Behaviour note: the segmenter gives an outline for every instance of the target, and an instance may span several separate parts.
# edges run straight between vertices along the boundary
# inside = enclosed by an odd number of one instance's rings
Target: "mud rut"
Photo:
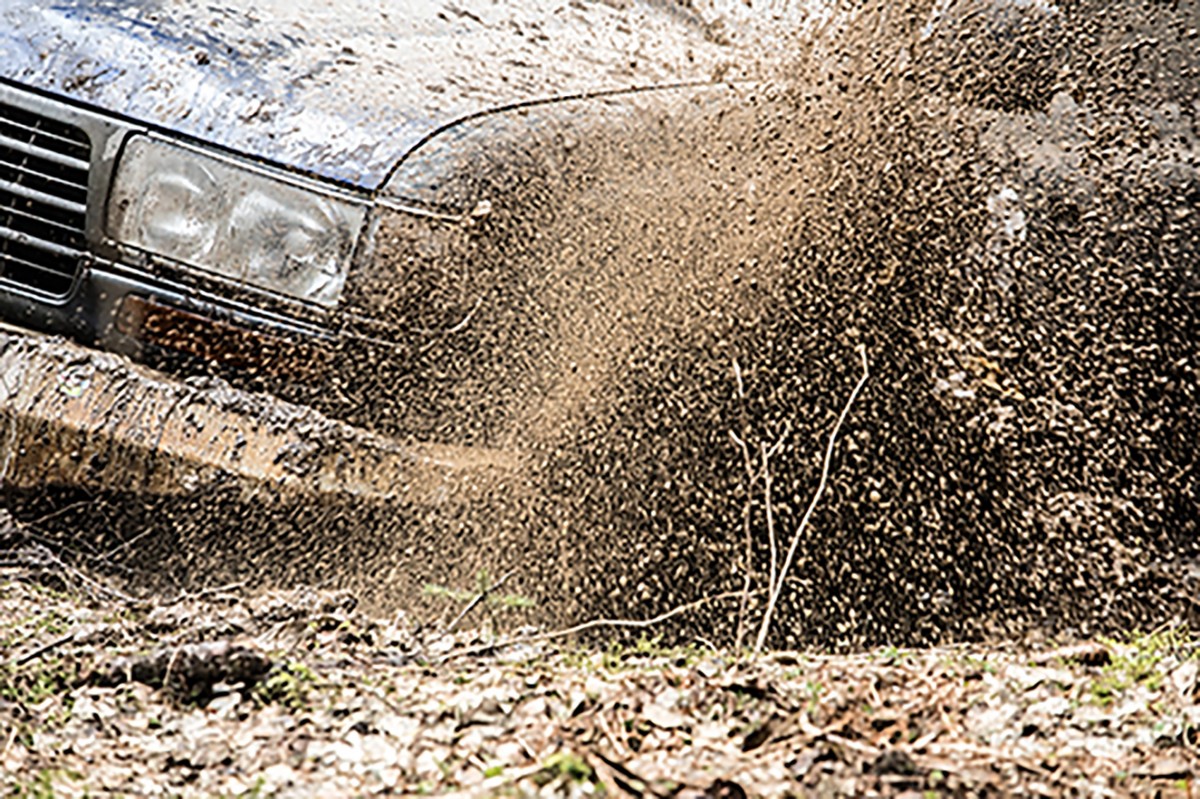
[[[401,219],[384,224],[372,302],[404,323],[383,332],[347,327],[348,388],[294,395],[340,417],[414,438],[518,452],[525,467],[486,489],[491,501],[437,508],[352,502],[319,505],[261,497],[254,507],[218,491],[184,499],[102,498],[55,517],[76,548],[102,553],[152,587],[303,582],[351,588],[377,605],[444,611],[421,591],[429,583],[470,589],[480,569],[517,572],[508,588],[535,601],[526,617],[546,625],[602,616],[639,618],[742,585],[747,567],[761,589],[768,565],[762,484],[750,486],[731,432],[755,447],[784,440],[771,465],[775,521],[786,545],[817,481],[825,437],[858,374],[855,346],[865,346],[873,374],[838,447],[830,489],[808,530],[785,594],[774,644],[852,646],[1013,636],[1033,629],[1080,633],[1154,625],[1195,605],[1187,565],[1198,553],[1196,346],[1200,242],[1200,5],[1185,3],[964,4],[862,7],[791,53],[774,80],[687,99],[689,114],[641,98],[627,127],[588,124],[594,109],[541,128],[537,137],[473,163],[470,180],[506,199],[474,228],[424,240]],[[684,618],[672,634],[729,640],[738,619],[729,602]],[[64,504],[61,497],[33,499],[21,512],[29,520]],[[742,524],[748,511],[755,540],[748,564]]]

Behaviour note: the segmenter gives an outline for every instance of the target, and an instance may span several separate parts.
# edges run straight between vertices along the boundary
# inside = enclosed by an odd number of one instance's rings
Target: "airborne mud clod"
[[[347,367],[339,384],[293,388],[288,398],[409,447],[426,444],[499,453],[517,462],[516,476],[489,482],[474,503],[281,497],[233,515],[234,488],[221,484],[194,496],[104,498],[123,520],[97,552],[130,538],[127,566],[196,585],[232,579],[315,582],[359,589],[380,605],[418,605],[423,584],[469,586],[480,569],[518,572],[511,585],[535,601],[529,618],[543,623],[606,616],[644,618],[707,595],[739,590],[748,571],[760,588],[768,571],[764,501],[749,485],[731,432],[754,448],[789,435],[772,461],[775,525],[790,536],[818,482],[824,439],[858,373],[856,346],[870,354],[872,378],[847,421],[827,493],[807,530],[780,605],[775,644],[851,647],[1016,636],[1035,630],[1081,634],[1155,624],[1192,610],[1187,563],[1197,553],[1197,265],[1200,261],[1200,104],[1194,3],[996,3],[871,5],[840,16],[812,40],[801,41],[772,82],[718,88],[684,102],[668,94],[591,106],[581,101],[552,117],[481,118],[460,133],[499,143],[415,201],[469,208],[485,197],[492,212],[466,226],[397,214],[381,222],[374,270],[353,287],[336,359]],[[682,623],[729,641],[739,620],[723,605]],[[58,523],[92,531],[104,511],[61,515]],[[755,545],[747,563],[742,533],[748,508]],[[35,500],[23,519],[49,511]]]

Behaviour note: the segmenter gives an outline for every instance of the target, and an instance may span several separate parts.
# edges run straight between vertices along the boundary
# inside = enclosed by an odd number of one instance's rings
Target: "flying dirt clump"
[[[1195,308],[1198,207],[1195,5],[1144,10],[1133,5],[987,2],[948,6],[877,4],[842,14],[797,52],[774,83],[672,96],[649,96],[478,121],[451,143],[473,159],[429,196],[449,204],[492,198],[492,213],[472,225],[428,233],[404,218],[385,224],[378,281],[391,281],[377,308],[396,307],[404,344],[362,358],[394,430],[524,454],[525,492],[498,491],[495,503],[422,519],[455,558],[459,582],[477,568],[516,569],[546,618],[643,617],[709,595],[740,589],[748,568],[759,590],[769,569],[764,482],[750,478],[732,434],[753,452],[780,444],[771,462],[773,523],[787,543],[817,483],[825,437],[858,375],[857,345],[867,350],[873,374],[833,461],[834,481],[803,541],[785,595],[776,644],[904,643],[1145,624],[1181,609],[1176,565],[1195,555]],[[728,603],[704,618],[705,634],[732,637],[737,621]]]
[[[950,48],[924,8],[863,10],[778,89],[751,99],[755,115],[726,114],[711,123],[733,145],[729,172],[741,179],[703,219],[715,245],[688,247],[638,218],[593,239],[592,279],[612,260],[628,266],[612,280],[617,288],[659,280],[658,290],[632,291],[634,303],[594,303],[627,329],[611,381],[547,456],[548,494],[556,496],[579,614],[640,616],[741,585],[743,513],[750,502],[755,537],[751,565],[760,589],[769,566],[762,484],[751,489],[730,431],[754,446],[784,441],[772,462],[775,524],[785,537],[794,529],[816,484],[825,436],[858,374],[854,346],[866,346],[873,374],[834,461],[834,482],[804,540],[784,600],[777,644],[923,643],[1043,630],[1081,633],[1147,624],[1190,607],[1179,577],[1196,551],[1196,271],[1200,200],[1195,4],[1148,10],[1120,3],[1019,8],[1000,3],[977,5],[976,16],[1003,15],[1002,34]],[[1006,59],[1031,63],[1035,79],[1016,87],[1020,70],[975,81],[980,66]],[[698,181],[683,180],[659,203],[689,209]],[[703,628],[731,634],[734,615],[722,605]],[[1063,34],[1048,55],[1042,22]]]
[[[231,518],[221,491],[168,506],[138,500],[143,524],[170,519],[170,534],[131,550],[176,582],[274,577],[358,589],[378,604],[416,606],[424,585],[470,587],[480,571],[517,573],[507,587],[531,599],[539,623],[617,616],[640,618],[721,592],[764,589],[770,566],[763,449],[770,449],[770,520],[786,548],[819,480],[826,437],[860,372],[856,347],[865,348],[872,376],[851,412],[831,466],[832,482],[802,540],[781,600],[774,645],[919,644],[1043,631],[1088,634],[1189,613],[1187,564],[1197,553],[1197,265],[1200,254],[1200,108],[1197,4],[992,2],[877,4],[834,13],[825,29],[797,43],[774,81],[569,102],[471,121],[448,144],[411,155],[445,166],[446,179],[413,200],[463,210],[468,222],[440,223],[398,212],[380,221],[375,266],[349,287],[342,352],[347,378],[294,394],[332,415],[400,438],[503,453],[521,468],[476,488],[469,503],[268,502],[263,517]],[[763,611],[759,592],[742,620],[733,601],[684,617],[678,635],[728,639]],[[739,440],[760,460],[748,470]]]

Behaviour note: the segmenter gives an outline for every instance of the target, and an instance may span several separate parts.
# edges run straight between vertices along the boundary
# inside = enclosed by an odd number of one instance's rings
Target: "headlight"
[[[119,164],[109,206],[108,232],[120,242],[241,282],[328,307],[340,299],[355,238],[363,222],[366,206],[317,189],[309,189],[194,149],[145,136],[131,138]]]

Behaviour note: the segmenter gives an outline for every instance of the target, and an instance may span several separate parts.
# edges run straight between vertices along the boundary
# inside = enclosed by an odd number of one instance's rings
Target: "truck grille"
[[[91,147],[89,138],[83,130],[63,122],[0,103],[0,280],[25,286],[49,295],[62,296],[69,292],[86,247],[85,233],[88,175]]]

